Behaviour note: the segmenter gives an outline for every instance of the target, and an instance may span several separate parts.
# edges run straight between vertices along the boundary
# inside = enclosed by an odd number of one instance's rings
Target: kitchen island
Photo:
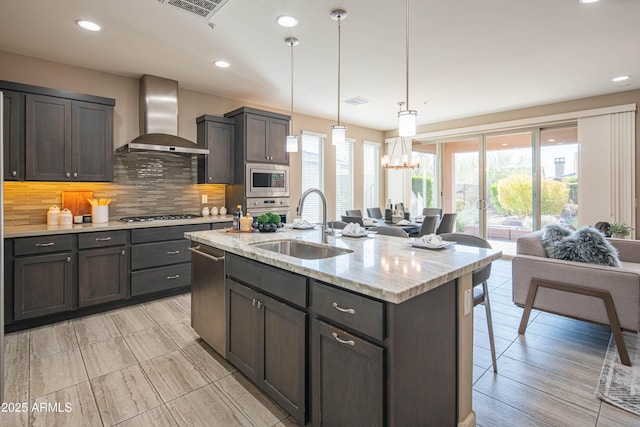
[[[373,235],[364,238],[329,237],[328,245],[343,253],[320,259],[304,259],[261,248],[259,244],[277,241],[293,241],[323,248],[319,229],[305,231],[286,229],[275,233],[230,233],[223,231],[204,231],[185,233],[194,245],[206,245],[226,252],[227,358],[300,422],[315,425],[349,424],[398,426],[405,425],[476,425],[471,399],[473,334],[471,272],[501,257],[501,251],[456,245],[443,250],[428,250],[410,247],[405,239]]]

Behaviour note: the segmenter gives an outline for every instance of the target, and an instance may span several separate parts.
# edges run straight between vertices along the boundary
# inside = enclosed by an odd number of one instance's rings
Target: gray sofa
[[[531,307],[539,310],[610,326],[619,349],[621,359],[624,364],[630,365],[629,357],[619,328],[637,332],[640,328],[640,240],[608,239],[618,251],[622,267],[615,267],[552,259],[547,257],[541,241],[543,231],[536,231],[520,237],[517,241],[517,253],[512,260],[512,275],[513,303],[525,308],[520,326],[519,333],[524,334],[530,313]]]

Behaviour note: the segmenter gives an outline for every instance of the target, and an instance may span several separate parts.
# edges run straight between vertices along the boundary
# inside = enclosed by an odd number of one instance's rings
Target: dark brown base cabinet
[[[454,426],[457,422],[457,282],[453,281],[401,303],[394,304],[370,298],[341,288],[251,260],[227,253],[225,257],[227,304],[227,359],[288,411],[299,423],[317,426]]]
[[[284,408],[300,423],[305,423],[305,402],[306,313],[253,290],[227,278],[228,322],[228,344],[227,359]]]
[[[128,250],[126,244],[127,233],[123,231],[87,233],[78,236],[79,251],[78,256],[78,285],[79,291],[78,306],[83,307],[122,299],[126,298],[128,289]]]
[[[312,368],[314,388],[312,392],[315,415],[313,419],[315,425],[337,426],[339,425],[376,427],[384,425],[384,348],[378,346],[319,320],[313,318],[311,336],[313,341]]]
[[[14,318],[19,320],[32,318],[73,309],[75,257],[72,250],[73,246],[71,236],[52,236],[44,238],[29,238],[17,239],[14,246],[15,258],[13,262]]]

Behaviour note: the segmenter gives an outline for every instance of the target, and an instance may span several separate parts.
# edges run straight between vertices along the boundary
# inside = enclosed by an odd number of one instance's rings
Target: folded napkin
[[[295,219],[294,220],[293,225],[296,226],[309,227],[313,225],[306,220],[306,219],[297,218]]]
[[[343,231],[343,235],[344,233],[351,234],[357,234],[365,231],[365,228],[356,223],[349,223],[344,227]]]
[[[420,243],[428,245],[438,245],[442,243],[442,238],[438,235],[437,235],[433,233],[431,234],[425,235],[419,238]]]
[[[403,219],[399,221],[398,220],[397,225],[410,225],[412,224],[409,220]]]
[[[373,225],[377,222],[372,218],[367,218],[366,216],[363,220],[364,225],[369,226]]]

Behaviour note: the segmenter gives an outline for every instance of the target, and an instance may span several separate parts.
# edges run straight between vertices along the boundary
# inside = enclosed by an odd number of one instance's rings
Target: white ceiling
[[[391,130],[397,126],[397,102],[405,98],[405,2],[400,0],[230,0],[210,20],[216,27],[211,30],[206,20],[153,0],[3,0],[0,12],[0,50],[22,54],[136,78],[147,73],[178,80],[180,87],[288,111],[290,99],[290,49],[283,40],[292,34],[301,40],[294,49],[295,112],[336,120],[337,107],[337,23],[330,18],[330,10],[338,6],[347,10],[348,16],[342,23],[342,100],[361,95],[372,103],[360,106],[341,105],[341,121],[380,130]],[[584,5],[575,0],[492,0],[459,2],[448,0],[410,0],[410,108],[418,110],[418,124],[433,122],[640,88],[640,0],[602,0],[598,3]],[[280,14],[294,14],[301,22],[293,30],[280,27],[274,20]],[[97,21],[104,30],[92,34],[74,25],[79,18]],[[214,59],[227,59],[232,67],[222,70],[212,65]],[[611,83],[612,76],[631,74],[631,79],[622,83]]]

